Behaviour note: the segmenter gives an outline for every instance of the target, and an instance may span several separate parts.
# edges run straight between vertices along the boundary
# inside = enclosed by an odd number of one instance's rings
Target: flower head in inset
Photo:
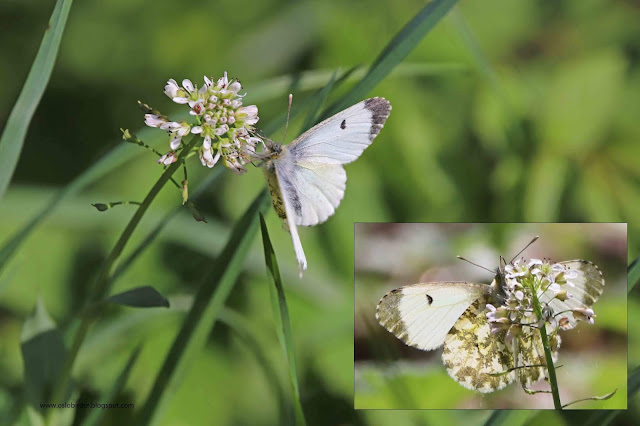
[[[505,297],[504,303],[499,307],[487,304],[487,319],[494,333],[506,329],[511,330],[512,326],[530,325],[537,327],[547,327],[551,333],[560,329],[566,330],[572,328],[576,321],[583,321],[593,324],[595,315],[592,309],[586,306],[555,312],[553,301],[557,299],[556,307],[558,302],[565,302],[574,298],[574,293],[575,284],[570,280],[575,280],[578,276],[577,271],[569,269],[564,263],[553,263],[547,260],[533,259],[527,262],[523,259],[519,259],[504,267]],[[511,339],[515,334],[516,328],[508,334]],[[540,311],[535,308],[536,300],[540,305]],[[573,301],[571,307],[579,302]],[[541,312],[540,319],[536,313]],[[570,321],[571,316],[576,320]]]

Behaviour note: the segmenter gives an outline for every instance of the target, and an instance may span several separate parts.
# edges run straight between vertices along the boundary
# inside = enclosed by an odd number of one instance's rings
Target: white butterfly
[[[307,267],[307,263],[297,230],[298,225],[311,226],[324,222],[333,214],[343,198],[346,185],[346,173],[342,165],[356,160],[380,132],[391,110],[391,105],[385,98],[370,98],[352,106],[318,124],[287,145],[272,144],[272,154],[269,160],[265,162],[264,168],[276,212],[286,222],[293,242],[294,250],[299,266],[300,276]]]
[[[517,379],[526,387],[532,383],[545,377],[546,369],[538,366],[546,365],[540,332],[533,326],[518,326],[519,335],[510,340],[504,338],[508,330],[493,332],[486,316],[488,312],[487,303],[498,307],[505,303],[505,271],[500,266],[491,285],[466,282],[435,282],[414,284],[392,290],[381,299],[377,306],[376,317],[379,323],[407,345],[428,351],[444,345],[442,359],[450,376],[466,388],[483,392],[491,392],[502,388]],[[555,293],[548,289],[540,296],[540,303],[547,306],[551,316],[561,313],[569,320],[564,329],[573,328],[577,322],[571,311],[576,308],[590,308],[602,292],[604,283],[601,273],[593,263],[583,260],[573,260],[559,263],[567,271],[571,271],[572,297],[562,301],[554,297]],[[561,338],[555,333],[551,343],[555,363]]]

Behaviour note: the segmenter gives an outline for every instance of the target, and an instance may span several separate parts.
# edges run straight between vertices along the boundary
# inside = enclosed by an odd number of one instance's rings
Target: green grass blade
[[[226,300],[242,269],[243,263],[258,228],[257,213],[267,209],[270,201],[267,191],[263,190],[255,199],[235,226],[224,249],[212,266],[201,283],[194,302],[155,380],[153,387],[136,424],[144,425],[158,423],[166,409],[170,400],[179,387],[192,356],[202,348]]]
[[[428,4],[408,23],[402,29],[385,48],[374,62],[363,79],[358,83],[344,96],[323,114],[321,120],[329,117],[361,100],[397,66],[401,63],[426,35],[446,14],[459,0],[433,0]]]
[[[123,390],[130,375],[132,369],[136,362],[142,347],[138,346],[130,356],[126,364],[109,391],[103,395],[101,395],[99,401],[102,403],[110,403],[114,402],[114,398]],[[89,415],[85,419],[82,426],[95,426],[99,424],[105,412],[103,409],[92,409]]]
[[[262,214],[260,214],[260,221],[265,258],[268,274],[274,286],[270,288],[271,301],[276,323],[276,331],[286,357],[289,371],[289,377],[294,399],[294,405],[297,425],[304,425],[306,424],[300,400],[300,394],[295,361],[295,353],[291,328],[290,320],[283,287],[276,256],[269,238],[268,230]]]
[[[306,122],[303,126],[301,133],[311,127],[318,122],[318,111],[328,96],[331,90],[339,86],[353,76],[359,67],[352,67],[340,76],[337,80],[333,81],[337,71],[331,74],[330,81],[315,94],[305,98],[300,102],[295,102],[295,108],[292,107],[290,119],[292,119],[308,107],[310,107]],[[287,113],[285,110],[280,116],[273,120],[263,130],[265,134],[269,135],[285,125],[287,118]]]
[[[585,426],[608,425],[623,411],[619,410],[602,410],[597,412],[595,415],[591,416]],[[640,388],[640,368],[636,368],[629,376],[628,379],[627,400],[630,400],[637,393]],[[633,261],[628,267],[628,291],[630,292],[640,279],[640,258]]]
[[[498,410],[494,410],[484,424],[486,426],[501,426],[507,419],[509,412],[507,411]]]
[[[640,280],[640,258],[636,258],[628,267],[628,291],[629,293]]]
[[[20,94],[9,116],[0,140],[0,200],[3,198],[15,169],[20,155],[28,127],[48,83],[55,63],[63,32],[71,6],[73,0],[58,0],[55,6],[40,46]]]
[[[334,72],[329,80],[325,86],[321,89],[312,97],[313,101],[308,113],[307,112],[307,117],[301,128],[300,134],[311,128],[316,122],[320,110],[325,102],[327,98],[334,86],[336,79],[337,72]],[[345,80],[342,77],[341,80]]]
[[[278,402],[281,420],[281,424],[292,424],[292,415],[287,413],[287,403],[283,387],[273,367],[273,363],[269,360],[266,354],[268,353],[261,344],[251,324],[237,312],[227,308],[225,308],[220,311],[219,320],[223,323],[230,327],[237,336],[248,348],[255,357],[267,380],[276,394]]]

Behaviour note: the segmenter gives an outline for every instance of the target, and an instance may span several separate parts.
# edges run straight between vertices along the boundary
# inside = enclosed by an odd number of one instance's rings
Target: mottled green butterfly
[[[601,273],[593,263],[583,260],[574,260],[551,264],[533,259],[527,266],[514,258],[509,264],[500,256],[500,264],[490,285],[467,282],[435,282],[414,284],[395,289],[386,294],[378,303],[376,317],[379,323],[407,345],[427,351],[443,346],[442,359],[449,375],[464,387],[485,393],[501,389],[517,379],[526,388],[546,376],[546,361],[537,318],[524,311],[514,326],[518,331],[510,336],[512,328],[497,329],[486,316],[521,296],[509,283],[524,270],[538,272],[544,267],[550,278],[549,284],[539,292],[539,300],[544,309],[544,322],[549,335],[553,361],[556,361],[561,340],[556,330],[574,328],[579,319],[585,319],[581,312],[589,311],[602,292],[605,283]],[[571,290],[569,294],[553,283],[554,278]]]

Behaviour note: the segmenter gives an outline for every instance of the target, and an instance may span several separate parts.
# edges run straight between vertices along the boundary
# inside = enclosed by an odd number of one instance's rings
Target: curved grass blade
[[[124,388],[134,365],[136,362],[142,347],[138,346],[132,353],[124,367],[109,391],[100,397],[99,401],[106,403],[112,403],[114,399]],[[106,410],[93,409],[85,419],[82,424],[85,426],[94,426],[99,424]]]
[[[433,0],[428,4],[410,21],[399,32],[384,49],[373,63],[367,73],[349,92],[333,105],[322,115],[321,120],[325,119],[361,100],[397,66],[401,63],[426,35],[446,14],[459,0]]]
[[[574,419],[578,421],[571,421],[572,424],[580,424],[586,426],[605,426],[612,423],[617,416],[625,412],[625,410],[598,410],[588,417],[586,421],[582,419]],[[631,400],[640,388],[640,368],[636,368],[628,377],[627,402]],[[568,414],[564,417],[569,418]],[[576,412],[575,411],[570,413],[572,414]],[[568,420],[574,420],[573,418]]]
[[[255,357],[267,380],[271,385],[276,394],[278,402],[281,420],[281,424],[292,424],[293,416],[288,413],[286,400],[283,387],[269,360],[266,355],[267,351],[263,348],[251,326],[240,314],[228,308],[223,308],[220,313],[219,320],[231,328],[238,337],[248,348]]]
[[[75,194],[92,183],[144,152],[129,144],[122,144],[113,149],[96,162],[56,194],[43,209],[16,233],[8,239],[0,249],[0,273],[24,241],[35,229],[65,199]],[[268,80],[251,88],[250,92],[247,96],[248,101],[255,102],[267,100],[280,94],[291,84],[291,75]],[[394,75],[407,77],[461,71],[467,68],[458,64],[444,64],[405,64],[397,68]],[[322,86],[331,75],[333,71],[307,71],[302,74],[299,87],[303,90],[311,90]],[[286,113],[279,118],[263,129],[268,136],[285,123]],[[142,128],[137,134],[142,139],[154,139],[160,134],[149,128]],[[354,68],[352,74],[349,70],[345,75],[349,81],[354,80],[364,74]],[[292,116],[296,115],[299,110],[305,108],[293,108]],[[307,105],[310,100],[306,99],[296,106]]]
[[[306,424],[300,400],[300,394],[296,368],[294,346],[288,309],[275,253],[270,240],[267,227],[262,214],[260,212],[260,222],[266,266],[270,280],[274,285],[269,287],[273,311],[276,324],[276,331],[287,361],[289,373],[289,377],[294,399],[295,416],[297,425],[304,425]]]
[[[326,100],[329,94],[333,88],[336,81],[337,72],[334,72],[325,86],[319,90],[317,94],[312,97],[313,100],[305,121],[301,129],[300,134],[309,129],[316,123],[319,112]],[[352,69],[340,78],[342,81],[354,70]]]
[[[563,405],[562,406],[563,409],[570,405],[581,402],[592,400],[605,400],[609,399],[615,395],[617,391],[617,389],[615,389],[615,390],[605,395],[601,396],[595,396],[579,399]]]
[[[267,191],[263,190],[255,199],[235,226],[223,251],[213,264],[201,283],[193,304],[159,371],[150,394],[136,423],[141,425],[154,424],[160,420],[170,400],[180,384],[193,355],[202,348],[222,308],[242,269],[243,263],[258,228],[256,214],[269,208],[270,200]]]
[[[71,6],[73,0],[58,0],[55,6],[40,46],[20,94],[9,116],[0,140],[0,200],[3,198],[11,179],[20,155],[28,127],[48,83],[55,63],[63,32]]]
[[[640,280],[640,258],[636,258],[628,267],[628,292],[630,292]]]

